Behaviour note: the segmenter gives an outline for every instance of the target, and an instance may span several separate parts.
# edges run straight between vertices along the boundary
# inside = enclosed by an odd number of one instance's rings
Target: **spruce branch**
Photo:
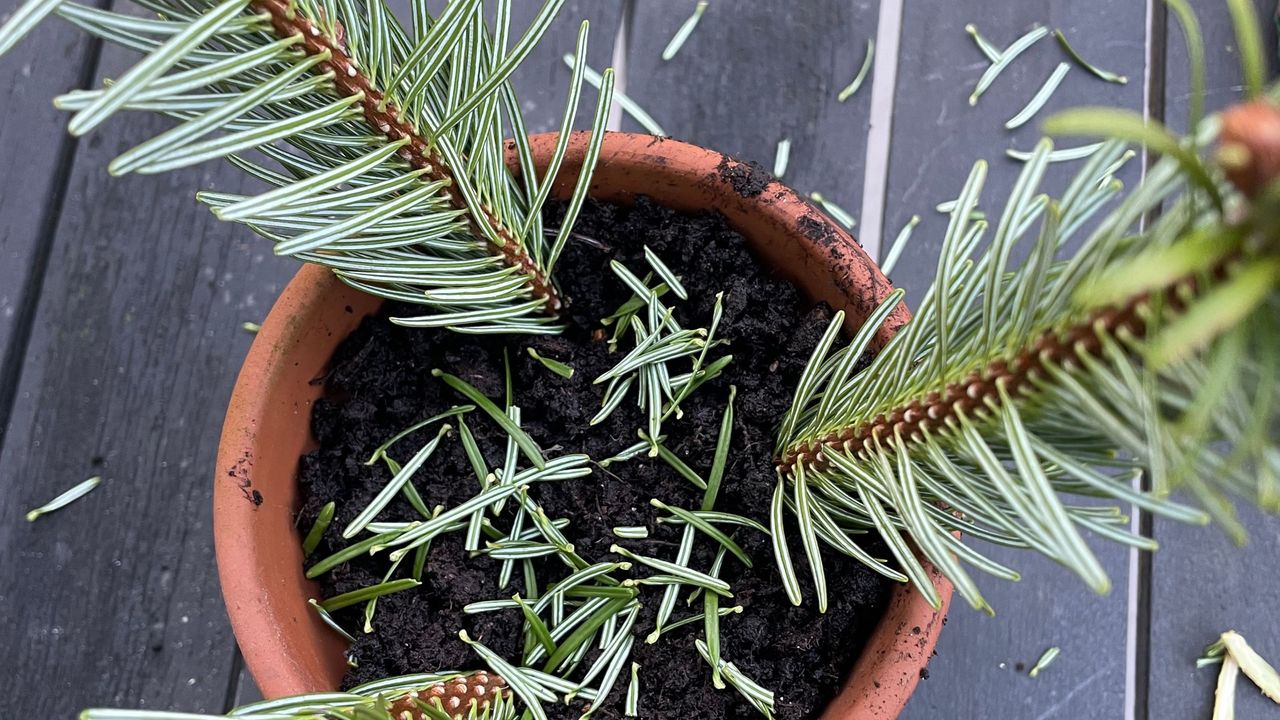
[[[970,539],[1036,550],[1068,568],[1101,593],[1110,582],[1085,540],[1085,532],[1142,549],[1155,549],[1154,541],[1130,533],[1121,507],[1077,502],[1077,497],[1117,501],[1184,522],[1217,521],[1239,543],[1246,537],[1232,510],[1234,497],[1280,512],[1280,166],[1280,109],[1271,93],[1205,121],[1184,139],[1142,118],[1111,109],[1070,110],[1045,124],[1050,133],[1108,136],[1060,198],[1051,199],[1038,191],[1053,145],[1044,140],[1028,158],[996,224],[989,247],[977,250],[988,225],[975,217],[986,167],[978,163],[953,207],[934,283],[915,316],[862,371],[856,370],[873,334],[902,295],[893,293],[845,347],[837,347],[839,316],[816,349],[781,428],[777,459],[780,478],[772,521],[776,545],[785,530],[781,506],[793,510],[819,595],[824,584],[817,540],[886,572],[892,570],[858,550],[851,535],[871,527],[879,532],[904,575],[933,603],[939,601],[915,552],[934,563],[973,607],[991,611],[969,574],[969,566],[1011,580],[1019,575],[973,548]],[[1063,248],[1119,190],[1112,176],[1129,140],[1162,154],[1141,185],[1103,214],[1078,251],[1060,259]],[[794,600],[798,597],[796,572],[787,553],[776,556]],[[1010,261],[1019,241],[1031,244],[1026,261]],[[1186,492],[1199,509],[1170,501],[1174,490]],[[1133,480],[1146,473],[1152,491],[1136,491]]]
[[[314,693],[260,701],[235,708],[224,716],[148,710],[89,709],[80,713],[80,720],[212,720],[225,717],[234,717],[246,720],[280,720],[286,718],[300,720],[515,720],[519,709],[509,686],[501,676],[482,670],[471,672],[455,672],[449,671],[390,677],[353,688],[346,692]]]
[[[564,224],[553,232],[542,228],[540,213],[565,154],[586,71],[587,23],[581,25],[561,136],[542,178],[536,172],[510,76],[546,33],[564,0],[547,0],[520,38],[512,38],[510,2],[500,2],[489,22],[483,0],[459,0],[433,16],[425,0],[414,0],[410,34],[379,0],[358,4],[317,0],[141,0],[137,3],[162,19],[141,18],[58,0],[28,0],[0,31],[0,49],[7,49],[46,15],[57,14],[90,33],[145,54],[144,59],[102,89],[73,91],[57,99],[58,106],[74,112],[69,128],[76,136],[93,129],[123,109],[150,110],[177,118],[181,123],[114,159],[109,168],[113,174],[163,172],[221,156],[276,189],[252,198],[214,192],[198,194],[219,218],[241,222],[276,243],[276,252],[330,267],[345,283],[382,296],[428,307],[429,315],[399,320],[409,325],[450,327],[471,332],[557,332],[563,303],[551,275],[588,188],[612,92],[612,72],[604,72],[584,168],[572,193]],[[504,137],[508,135],[519,164],[519,180],[506,169]],[[279,168],[264,167],[254,155],[263,156]]]

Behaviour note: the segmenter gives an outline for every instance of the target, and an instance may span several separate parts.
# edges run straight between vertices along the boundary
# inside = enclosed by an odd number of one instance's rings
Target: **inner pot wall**
[[[221,584],[232,627],[252,675],[266,698],[335,689],[345,671],[344,642],[308,608],[307,598],[318,598],[318,587],[304,577],[299,535],[294,525],[299,498],[295,475],[299,457],[314,446],[310,433],[311,407],[324,390],[319,382],[335,348],[382,300],[346,287],[325,269],[309,264],[300,269],[271,310],[251,348],[233,392],[221,438],[214,492],[215,549]],[[647,135],[608,133],[589,190],[597,200],[629,205],[638,193],[681,211],[719,210],[748,243],[761,262],[797,285],[810,300],[846,310],[846,328],[854,331],[893,288],[853,239],[793,192],[762,172],[717,153],[680,142]],[[822,717],[826,720],[895,718],[906,703],[933,649],[952,592],[949,583],[932,572],[944,604],[936,613],[912,587],[898,588],[843,687]],[[552,194],[566,198],[582,166],[587,135],[578,132],[572,139]],[[535,164],[541,172],[552,154],[557,136],[550,133],[530,137]],[[878,350],[910,316],[900,305],[872,341]],[[515,168],[513,145],[508,141],[508,165]]]

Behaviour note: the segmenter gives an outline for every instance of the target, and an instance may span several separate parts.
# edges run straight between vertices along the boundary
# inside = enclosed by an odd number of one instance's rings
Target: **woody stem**
[[[441,191],[455,208],[469,211],[467,217],[473,235],[478,238],[490,237],[478,223],[484,222],[497,240],[489,243],[489,249],[508,266],[518,268],[527,279],[532,296],[543,301],[545,311],[554,317],[563,305],[555,287],[518,239],[491,208],[482,203],[472,212],[453,181],[454,173],[441,156],[405,117],[402,110],[387,100],[382,92],[374,87],[342,44],[331,39],[315,24],[292,9],[286,0],[253,0],[251,5],[256,11],[268,13],[275,32],[282,37],[301,36],[303,50],[310,55],[328,54],[328,59],[316,66],[323,72],[333,72],[335,86],[342,96],[360,96],[359,104],[368,125],[392,141],[407,139],[407,144],[399,150],[400,157],[416,169],[425,170],[424,182],[446,182]]]

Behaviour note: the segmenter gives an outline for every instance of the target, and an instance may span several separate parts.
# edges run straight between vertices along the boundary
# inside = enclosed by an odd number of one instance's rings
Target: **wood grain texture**
[[[12,717],[65,717],[88,704],[215,711],[256,698],[251,680],[237,661],[217,586],[211,547],[209,477],[226,398],[250,339],[239,323],[260,319],[295,267],[246,230],[218,223],[190,198],[198,187],[234,191],[248,184],[221,163],[157,177],[107,178],[108,160],[169,123],[141,115],[113,122],[80,144],[67,168],[49,160],[70,142],[46,98],[75,84],[89,52],[81,34],[51,22],[0,62],[0,167],[23,169],[0,178],[0,358],[43,226],[51,231],[50,256],[0,458],[0,637],[11,652],[7,686],[30,690],[12,697],[5,709]],[[834,96],[856,73],[877,23],[877,1],[790,3],[716,0],[678,56],[665,63],[659,53],[693,7],[693,0],[645,0],[634,4],[626,90],[674,136],[771,167],[778,139],[794,141],[786,182],[804,192],[818,190],[856,214],[861,200],[871,81],[843,105]],[[1002,127],[1064,57],[1049,37],[1013,64],[973,109],[966,99],[986,63],[962,28],[972,21],[997,45],[1006,45],[1036,22],[1064,29],[1085,58],[1133,78],[1128,86],[1105,85],[1074,66],[1047,109],[1086,104],[1142,105],[1144,4],[1095,0],[1034,0],[1000,5],[905,0],[885,229],[890,239],[913,212],[925,219],[894,277],[915,303],[930,282],[945,220],[932,207],[956,195],[975,158],[992,161],[986,198],[1004,195],[1020,165],[1002,156],[1003,147],[1031,148],[1038,136],[1034,122],[1012,133]],[[998,615],[992,620],[958,605],[905,719],[1118,717],[1123,715],[1126,553],[1095,543],[1117,588],[1100,599],[1060,568],[1024,553],[992,553],[1025,571],[1021,584],[979,579]],[[1280,552],[1280,522],[1245,512],[1253,543],[1241,552],[1215,530],[1155,523],[1162,549],[1153,560],[1150,718],[1205,717],[1211,704],[1214,670],[1195,670],[1193,659],[1218,632],[1234,626],[1271,660],[1280,660],[1280,618],[1268,610],[1278,590],[1272,567]],[[557,128],[569,74],[560,57],[572,51],[580,18],[592,19],[591,66],[608,66],[623,3],[570,0],[544,43],[514,77],[531,132]],[[1240,85],[1229,22],[1220,0],[1195,0],[1204,24],[1210,62],[1210,106],[1228,103]],[[1179,128],[1186,98],[1185,57],[1176,28],[1170,31],[1165,100],[1171,124]],[[91,474],[103,474],[105,484],[82,501],[29,526],[23,512]],[[1241,717],[1269,717],[1276,709],[1242,683],[1238,696]],[[1063,648],[1056,663],[1033,681],[1020,671],[1052,644]],[[106,51],[104,73],[118,76],[127,54]],[[523,28],[539,5],[517,1],[515,25]],[[46,222],[49,200],[66,184],[61,215]],[[44,72],[26,72],[28,64],[54,53]],[[1063,184],[1071,164],[1055,168],[1053,186]],[[586,92],[580,123],[594,106],[595,92]],[[1139,177],[1136,162],[1120,176],[1130,185]],[[1273,0],[1256,2],[1268,14]]]
[[[583,20],[589,21],[588,64],[599,72],[610,65],[623,11],[622,0],[570,0],[565,5],[542,41],[514,74],[512,81],[522,106],[528,133],[558,131],[563,117],[571,74],[562,57],[574,53],[580,24]],[[577,129],[589,129],[597,102],[597,92],[587,84],[583,91],[575,121]],[[513,6],[513,27],[526,28],[542,3],[516,2]]]
[[[261,692],[257,687],[242,658],[237,651],[234,666],[235,676],[233,680],[234,686],[229,690],[227,698],[227,710],[262,700],[263,696]]]
[[[64,22],[43,23],[0,60],[0,168],[6,168],[6,176],[0,185],[0,439],[4,432],[3,426],[20,358],[6,353],[23,312],[23,300],[27,297],[34,264],[38,270],[41,248],[47,244],[47,235],[63,194],[66,171],[75,143],[64,131],[65,117],[51,106],[50,97],[79,85],[97,44]],[[17,0],[5,0],[0,11],[0,23],[18,6]]]
[[[1280,519],[1243,507],[1240,518],[1250,533],[1249,545],[1239,549],[1217,528],[1188,527],[1156,518],[1154,529],[1162,549],[1153,557],[1150,693],[1150,717],[1209,717],[1218,666],[1196,670],[1194,662],[1206,645],[1227,629],[1237,629],[1263,657],[1275,664],[1280,663],[1280,615],[1274,611],[1274,600],[1280,592],[1280,580],[1274,571],[1280,552]],[[1234,33],[1224,5],[1216,0],[1193,0],[1205,34],[1207,69],[1207,109],[1213,111],[1240,99],[1241,81]],[[1180,32],[1170,19],[1165,111],[1170,125],[1183,129],[1189,91],[1185,49]],[[1242,678],[1236,694],[1238,718],[1269,718],[1280,714],[1280,709]],[[1276,5],[1272,0],[1259,0],[1255,3],[1266,30],[1264,46],[1271,59],[1271,76],[1274,80],[1276,39],[1271,17]]]
[[[1004,156],[1005,149],[1032,150],[1041,136],[1038,124],[1055,111],[1088,104],[1120,106],[1140,110],[1143,100],[1145,17],[1142,3],[1113,3],[1106,0],[1041,0],[1004,4],[999,12],[983,12],[980,3],[934,3],[927,0],[905,0],[886,214],[886,235],[892,237],[914,213],[923,219],[913,235],[908,259],[900,264],[893,280],[908,291],[907,302],[918,301],[931,282],[947,219],[934,206],[957,197],[975,161],[984,159],[990,164],[980,207],[996,218],[1023,163]],[[1070,62],[1051,35],[1040,40],[1003,71],[972,108],[967,97],[989,64],[963,27],[972,22],[994,45],[1003,48],[1040,23],[1051,30],[1061,28],[1078,51],[1097,65],[1131,77],[1125,86],[1100,81],[1075,64],[1037,117],[1016,130],[1006,130],[1004,123],[1018,113],[1060,62]],[[1061,190],[1081,161],[1054,164],[1043,187],[1050,192]],[[1117,176],[1129,187],[1139,178],[1138,163],[1132,162]],[[1054,141],[1059,148],[1091,142],[1074,137]]]
[[[757,163],[772,171],[778,141],[788,137],[792,142],[790,161],[783,181],[803,194],[817,191],[855,216],[861,207],[871,88],[870,75],[861,89],[844,103],[837,102],[837,93],[853,79],[864,59],[866,41],[876,36],[879,3],[873,0],[784,3],[734,0],[710,3],[697,28],[672,60],[662,61],[662,50],[693,9],[694,2],[637,2],[627,62],[627,94],[649,112],[670,136]],[[644,131],[630,117],[624,117],[623,130]]]
[[[891,278],[907,290],[908,303],[917,303],[931,283],[947,217],[934,209],[937,204],[956,197],[977,158],[990,162],[982,209],[996,218],[1022,164],[1004,156],[1004,148],[1031,149],[1040,137],[1037,123],[1053,111],[1084,104],[1109,104],[1141,109],[1144,60],[1145,17],[1142,3],[1113,3],[1106,0],[1035,1],[1000,4],[999,13],[980,3],[936,3],[925,0],[905,0],[885,218],[886,235],[892,237],[914,213],[923,219]],[[1095,539],[1091,544],[1112,579],[1113,591],[1098,597],[1060,566],[1024,552],[990,548],[993,557],[1022,571],[1023,579],[1017,584],[984,577],[978,581],[998,616],[989,619],[958,602],[940,639],[928,681],[921,684],[903,716],[908,719],[990,717],[1044,718],[1122,717],[1124,710],[1127,551],[1119,546]],[[969,94],[988,64],[963,27],[973,22],[992,43],[1003,48],[1037,24],[1062,29],[1079,52],[1094,63],[1133,78],[1126,86],[1104,83],[1074,65],[1039,116],[1016,131],[1005,130],[1005,121],[1016,115],[1065,56],[1051,35],[1041,40],[1004,71],[973,108],[968,103]],[[1053,666],[1033,680],[1024,671],[1051,645],[1063,649]],[[1063,188],[1079,162],[1053,165],[1045,185],[1051,193]],[[1139,171],[1135,161],[1119,176],[1130,186],[1137,180]],[[1058,146],[1073,146],[1087,141],[1065,138]]]
[[[85,706],[134,706],[220,711],[227,693],[233,646],[214,572],[210,518],[210,476],[226,398],[251,336],[239,327],[243,321],[259,320],[296,266],[243,228],[219,223],[192,198],[196,189],[248,190],[238,171],[221,162],[161,176],[109,178],[104,168],[112,157],[170,125],[170,120],[141,114],[115,120],[81,142],[68,178],[68,195],[58,222],[0,469],[0,637],[14,638],[10,687],[31,689],[11,699],[8,711],[19,717],[68,717]],[[103,486],[77,503],[32,525],[22,521],[22,512],[93,473],[103,475]],[[110,47],[102,58],[103,75],[116,77],[137,57]]]

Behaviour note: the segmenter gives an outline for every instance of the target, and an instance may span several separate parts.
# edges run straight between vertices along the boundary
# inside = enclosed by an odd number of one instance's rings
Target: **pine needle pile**
[[[710,467],[695,470],[667,447],[653,443],[645,428],[635,428],[642,441],[599,463],[604,467],[652,453],[701,490],[701,505],[687,509],[654,497],[648,525],[614,529],[618,540],[607,550],[614,558],[587,558],[562,532],[574,519],[553,517],[538,500],[540,483],[571,481],[592,472],[587,455],[547,456],[523,430],[518,390],[505,402],[496,402],[457,376],[438,371],[435,377],[466,402],[413,425],[378,447],[366,462],[384,464],[391,480],[341,531],[344,543],[331,555],[312,561],[306,575],[318,578],[355,557],[373,553],[389,563],[381,582],[312,603],[325,622],[351,640],[358,630],[341,626],[329,613],[363,603],[364,633],[372,630],[380,597],[417,587],[429,562],[432,543],[447,534],[459,534],[473,561],[493,560],[494,587],[517,594],[471,602],[462,609],[468,616],[498,613],[503,622],[519,622],[522,647],[514,657],[461,630],[459,636],[482,664],[498,674],[533,718],[547,718],[552,704],[571,704],[587,718],[604,708],[621,704],[626,715],[636,716],[643,701],[642,668],[631,653],[637,642],[696,642],[715,688],[736,690],[765,717],[772,716],[774,696],[721,654],[720,621],[745,610],[732,602],[733,586],[719,577],[725,562],[754,563],[734,536],[739,532],[769,533],[759,522],[716,508],[732,444],[734,389],[730,389]],[[683,332],[657,298],[664,291],[687,295],[677,276],[647,247],[645,255],[664,284],[654,288],[619,267],[617,283],[629,289],[629,299],[610,318],[631,325],[639,353],[618,353],[620,366],[651,374],[654,389],[671,388],[666,402],[649,407],[643,394],[631,400],[653,412],[671,412],[702,383],[705,353],[694,359],[691,371],[678,376],[666,366],[707,349],[711,343],[645,342],[651,329]],[[453,507],[429,508],[415,489],[413,478],[427,468],[443,442],[460,442],[480,491]],[[671,554],[633,549],[628,541],[648,537],[651,525],[680,525],[680,544]],[[499,427],[506,441],[500,462],[489,463],[470,428],[478,417]],[[323,535],[333,532],[331,503],[305,533],[304,550],[313,550]],[[395,497],[403,497],[418,515],[413,521],[383,522],[377,518]],[[397,446],[419,430],[427,440],[401,465],[390,457]],[[694,560],[696,542],[715,548],[715,560],[701,568]],[[640,610],[650,602],[658,609],[652,627],[641,627]],[[717,301],[711,332],[690,333],[689,338],[712,336],[720,315]],[[679,599],[685,598],[695,611],[681,613]],[[666,636],[691,625],[674,639]],[[445,705],[445,712],[467,711]]]

